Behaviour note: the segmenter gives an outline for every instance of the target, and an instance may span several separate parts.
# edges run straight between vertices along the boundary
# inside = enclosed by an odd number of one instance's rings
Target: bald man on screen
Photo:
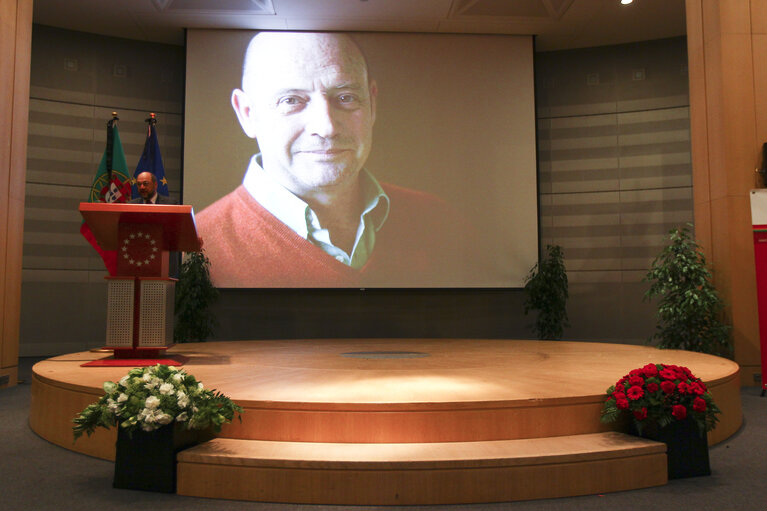
[[[347,36],[341,34],[262,32],[252,39],[246,51],[241,88],[232,92],[231,103],[246,136],[256,139],[261,152],[253,156],[241,186],[200,212],[197,224],[211,262],[211,277],[217,287],[416,287],[447,286],[466,281],[472,246],[463,221],[441,200],[431,195],[379,182],[364,167],[371,150],[378,92],[376,82],[369,77],[367,63],[359,47]]]

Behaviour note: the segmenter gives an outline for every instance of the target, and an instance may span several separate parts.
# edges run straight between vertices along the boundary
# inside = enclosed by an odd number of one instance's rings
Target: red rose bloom
[[[644,374],[643,373],[642,369],[634,369],[629,372],[629,377],[640,377]]]
[[[688,385],[688,384],[684,382],[680,382],[677,387],[680,393],[682,394],[686,394],[689,392]]]
[[[661,388],[665,394],[672,394],[676,389],[676,385],[671,381],[663,381],[660,385]]]
[[[662,369],[659,373],[661,377],[668,380],[672,380],[676,379],[677,376],[675,371],[668,367]]]
[[[659,385],[656,383],[648,383],[647,386],[647,391],[650,393],[654,393],[658,391],[659,389]]]
[[[693,402],[693,410],[697,412],[705,412],[706,408],[707,408],[707,404],[705,400],[699,397],[696,397]]]
[[[617,400],[626,399],[626,397],[625,393],[621,392],[616,392],[611,396]]]
[[[642,368],[642,371],[645,377],[653,377],[658,375],[658,370],[655,364],[648,364]]]
[[[640,398],[644,395],[644,392],[640,386],[633,386],[628,389],[627,394],[628,398],[632,400],[636,400]]]
[[[694,394],[699,396],[703,395],[706,391],[706,389],[704,385],[700,382],[695,382],[690,385],[689,386],[690,392]]]
[[[620,399],[622,400],[616,400],[616,406],[618,409],[625,410],[629,408],[629,404],[628,400],[624,399]]]
[[[625,392],[625,388],[623,384],[617,384],[615,387],[614,393],[615,392]]]
[[[647,409],[648,408],[644,407],[640,410],[637,410],[633,412],[635,418],[640,421],[644,420],[647,416]]]
[[[687,410],[685,406],[681,405],[674,405],[672,408],[672,415],[678,420],[682,420],[686,418],[687,416]]]
[[[640,376],[631,376],[628,381],[630,386],[637,386],[641,387],[644,383],[644,379]]]

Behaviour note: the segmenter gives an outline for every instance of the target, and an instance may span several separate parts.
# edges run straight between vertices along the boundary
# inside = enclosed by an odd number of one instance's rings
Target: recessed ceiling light
[[[620,0],[620,3],[623,5],[628,5],[634,2],[632,1],[634,0]]]

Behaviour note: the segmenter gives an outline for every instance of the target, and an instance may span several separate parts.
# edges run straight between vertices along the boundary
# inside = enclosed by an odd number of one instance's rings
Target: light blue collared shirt
[[[390,200],[376,179],[364,168],[360,174],[361,191],[364,205],[351,254],[332,244],[329,231],[321,226],[318,217],[308,204],[278,183],[265,172],[261,166],[260,153],[252,158],[243,181],[244,186],[251,196],[273,215],[303,238],[317,246],[340,262],[357,269],[362,268],[372,253],[375,244],[376,234],[382,227],[388,216],[390,205]]]

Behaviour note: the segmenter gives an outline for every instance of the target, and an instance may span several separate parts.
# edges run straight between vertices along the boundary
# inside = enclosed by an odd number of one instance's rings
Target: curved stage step
[[[183,451],[178,456],[178,493],[182,495],[253,501],[348,505],[421,505],[493,502],[572,496],[657,486],[666,483],[666,448],[663,444],[616,432],[548,438],[477,442],[385,444],[351,444],[261,441],[218,438]]]
[[[195,484],[180,484],[179,491],[202,496],[323,504],[347,503],[350,490],[346,477],[368,487],[352,491],[357,504],[478,502],[573,495],[638,488],[665,482],[665,454],[625,455],[626,437],[610,433],[622,426],[601,424],[599,418],[607,387],[634,368],[653,362],[687,366],[707,384],[722,413],[718,427],[708,435],[710,445],[735,434],[741,424],[739,367],[732,361],[704,354],[637,346],[597,343],[464,339],[330,339],[312,340],[220,342],[177,345],[168,351],[188,357],[183,368],[211,387],[229,396],[245,409],[242,420],[225,427],[214,443],[182,455],[182,459],[206,452],[204,464],[182,461],[184,478],[191,477]],[[67,449],[114,460],[115,430],[101,430],[72,444],[72,417],[103,394],[102,382],[119,380],[129,369],[122,367],[80,367],[83,363],[109,355],[84,351],[49,359],[34,365],[29,426],[42,437]],[[584,451],[598,457],[575,462],[567,456],[586,456],[583,450],[572,450],[572,439],[587,441]],[[410,453],[411,459],[374,458],[380,453]],[[365,469],[352,467],[350,453],[359,453]],[[224,487],[237,483],[224,495],[206,480],[217,481]],[[263,477],[274,490],[257,491]],[[281,460],[282,466],[264,464],[269,460]],[[225,459],[220,456],[222,448],[233,455]],[[424,467],[437,459],[443,466]],[[258,454],[245,456],[259,445]],[[397,467],[382,470],[387,463]]]

